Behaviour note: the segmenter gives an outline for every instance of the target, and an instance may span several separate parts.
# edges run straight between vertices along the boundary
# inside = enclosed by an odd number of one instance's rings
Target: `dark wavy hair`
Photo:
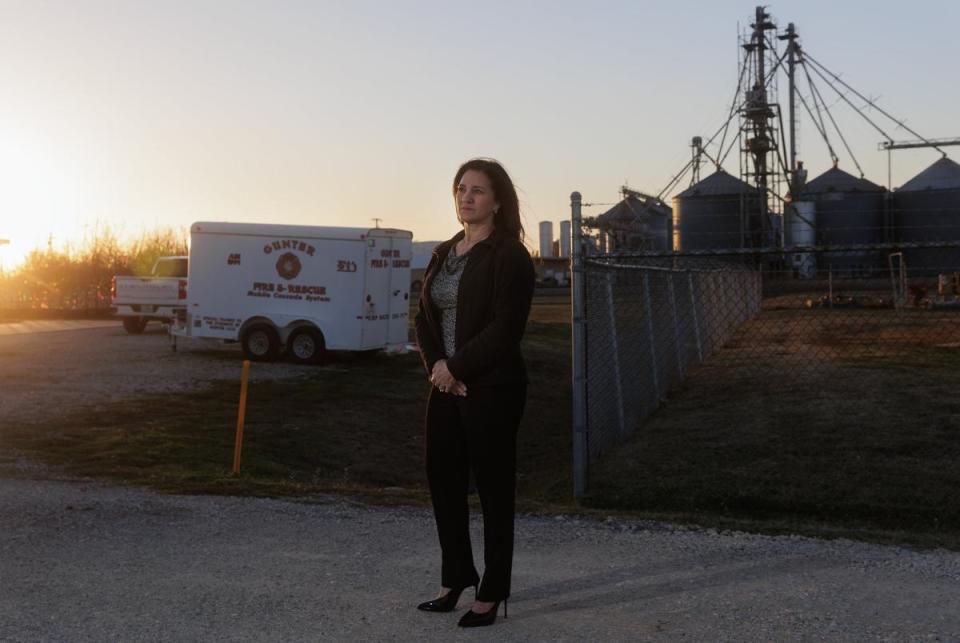
[[[520,219],[519,202],[515,187],[507,172],[498,161],[488,158],[474,158],[463,163],[457,171],[453,180],[452,191],[455,197],[461,179],[468,170],[476,170],[482,172],[489,180],[496,199],[501,205],[494,216],[494,225],[497,230],[520,241],[524,239],[524,230]]]

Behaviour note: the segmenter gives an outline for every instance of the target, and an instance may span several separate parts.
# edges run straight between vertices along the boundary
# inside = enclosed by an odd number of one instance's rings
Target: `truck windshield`
[[[188,260],[185,258],[181,259],[158,261],[155,271],[155,276],[160,277],[167,277],[186,278],[188,275]]]

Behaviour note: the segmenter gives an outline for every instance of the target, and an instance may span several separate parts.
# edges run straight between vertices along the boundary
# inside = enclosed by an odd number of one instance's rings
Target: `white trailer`
[[[407,344],[412,232],[381,228],[353,228],[207,222],[192,224],[187,308],[170,329],[175,337],[206,338],[241,342],[246,357],[260,361],[275,359],[284,347],[291,360],[302,363],[319,363],[326,350],[398,350]]]

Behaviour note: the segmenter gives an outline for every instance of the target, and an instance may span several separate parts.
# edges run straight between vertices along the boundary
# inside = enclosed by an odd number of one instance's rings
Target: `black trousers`
[[[526,384],[517,385],[469,389],[467,397],[460,397],[431,388],[426,412],[426,469],[442,555],[441,585],[452,588],[477,584],[480,579],[474,564],[469,531],[469,512],[467,500],[470,469],[473,471],[484,519],[484,572],[476,600],[493,602],[509,597],[513,554],[516,477],[516,436],[526,399]]]

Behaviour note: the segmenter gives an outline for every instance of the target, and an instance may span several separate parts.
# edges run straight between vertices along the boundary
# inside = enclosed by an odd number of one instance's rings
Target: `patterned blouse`
[[[469,252],[458,256],[454,244],[441,265],[432,283],[430,295],[434,303],[441,312],[441,320],[442,338],[446,358],[450,357],[456,352],[455,338],[457,303],[458,287]]]

